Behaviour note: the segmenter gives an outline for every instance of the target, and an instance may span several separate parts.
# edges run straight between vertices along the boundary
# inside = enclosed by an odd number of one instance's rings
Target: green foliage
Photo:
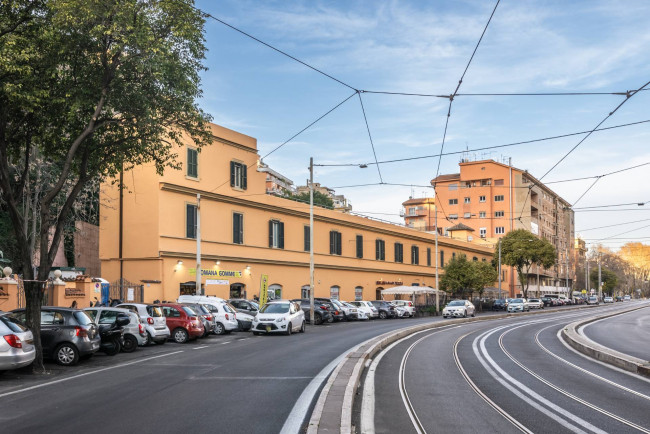
[[[445,272],[440,281],[440,288],[445,291],[452,294],[456,294],[461,297],[469,296],[473,292],[477,292],[481,294],[486,286],[494,283],[498,277],[498,273],[488,262],[468,261],[466,255],[459,255],[451,260],[444,268]]]
[[[314,196],[313,197],[314,205],[330,209],[334,209],[334,203],[332,199],[327,195],[317,191],[313,191]],[[292,200],[309,204],[310,202],[310,195],[307,191],[306,193],[296,194],[290,194],[284,198]]]
[[[545,268],[549,268],[555,264],[556,258],[555,248],[551,243],[544,239],[540,239],[528,231],[522,229],[518,229],[510,232],[501,239],[501,253],[502,263],[506,265],[513,266],[517,270],[524,298],[527,298],[528,284],[527,276],[532,265],[540,266]]]
[[[618,277],[616,273],[607,269],[601,268],[601,282],[603,283],[602,292],[612,295],[618,284]],[[598,288],[598,269],[596,268],[590,271],[590,279],[592,288]]]

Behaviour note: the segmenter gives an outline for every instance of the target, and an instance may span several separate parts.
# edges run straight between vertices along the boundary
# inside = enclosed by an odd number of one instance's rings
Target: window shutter
[[[235,186],[235,162],[231,161],[230,164],[230,184],[231,186]]]
[[[395,242],[394,249],[395,262],[399,262],[399,244]]]
[[[233,214],[233,239],[232,237],[233,243],[237,243],[239,242],[238,238],[239,230],[239,223],[238,214]]]
[[[269,220],[269,247],[273,247],[273,221],[271,220]]]
[[[284,224],[283,222],[279,222],[279,240],[278,247],[284,249]]]
[[[308,226],[304,226],[304,251],[310,251],[310,227]]]
[[[445,263],[444,265],[444,252],[442,249],[440,252],[440,266],[443,267],[444,267]]]
[[[244,164],[241,165],[241,171],[242,175],[241,186],[243,190],[247,189],[247,166]]]
[[[239,214],[239,243],[243,244],[243,214]]]
[[[380,260],[380,240],[376,240],[376,260]]]
[[[431,266],[431,248],[427,248],[427,266]]]
[[[361,235],[357,235],[356,238],[356,254],[357,258],[363,258],[363,236]]]
[[[342,254],[342,235],[340,232],[336,232],[337,250],[337,254],[340,255]]]
[[[334,231],[330,231],[330,254],[334,254],[335,252],[335,247],[334,242],[335,244],[334,238],[335,240],[335,235]]]
[[[186,207],[186,238],[196,238],[195,228],[196,230],[196,218],[195,209],[193,205],[188,204]]]

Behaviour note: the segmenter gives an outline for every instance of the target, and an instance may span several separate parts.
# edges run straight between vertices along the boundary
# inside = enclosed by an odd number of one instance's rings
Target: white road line
[[[182,350],[138,360],[104,368],[68,377],[36,385],[13,391],[0,394],[0,398],[28,391],[33,390],[52,385],[62,383],[67,381],[102,372],[131,365],[137,364],[164,357],[184,352]]]
[[[198,377],[189,377],[188,380],[196,380],[200,381],[207,380],[250,380],[254,381],[273,380],[293,380],[310,379],[313,377],[305,376],[275,376],[277,377],[269,376],[202,376]]]
[[[231,343],[231,341],[226,341],[228,342],[222,342],[221,345],[223,345]]]
[[[192,348],[195,350],[199,349],[208,348],[208,346],[206,345],[202,346]]]

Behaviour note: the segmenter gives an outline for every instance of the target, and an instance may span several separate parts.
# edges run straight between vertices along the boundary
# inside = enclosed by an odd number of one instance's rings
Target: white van
[[[223,334],[228,333],[239,328],[239,324],[237,320],[237,315],[234,308],[223,299],[215,296],[182,295],[177,299],[178,303],[197,303],[201,304],[209,310],[212,314],[215,334]]]

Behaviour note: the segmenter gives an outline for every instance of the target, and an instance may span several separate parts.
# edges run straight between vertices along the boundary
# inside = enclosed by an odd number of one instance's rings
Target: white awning
[[[382,295],[397,294],[406,294],[411,295],[443,293],[443,291],[437,290],[433,288],[426,286],[399,286],[395,287],[389,288],[381,290]]]

